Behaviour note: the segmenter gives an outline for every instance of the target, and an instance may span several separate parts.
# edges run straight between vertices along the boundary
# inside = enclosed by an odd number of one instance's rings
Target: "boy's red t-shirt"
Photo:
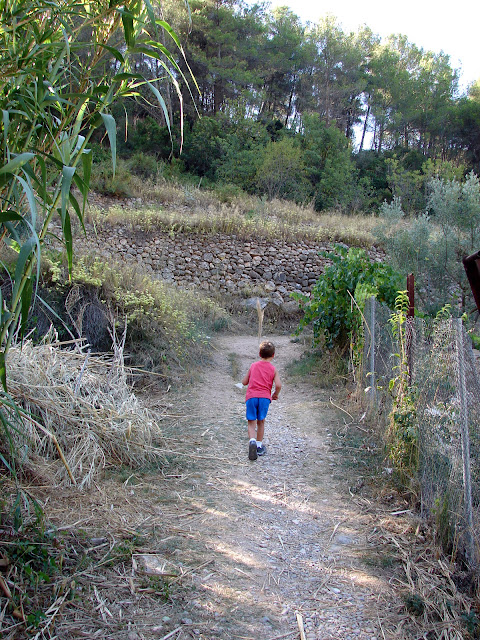
[[[267,398],[271,400],[272,388],[276,370],[274,366],[270,362],[261,360],[253,363],[250,368],[249,373],[249,380],[246,395],[246,400],[253,397],[258,398]]]

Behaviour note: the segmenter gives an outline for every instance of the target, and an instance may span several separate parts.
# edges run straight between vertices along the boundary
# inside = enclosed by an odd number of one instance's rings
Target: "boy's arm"
[[[275,387],[275,391],[272,395],[272,400],[277,400],[282,386],[278,372],[275,372],[274,383]]]
[[[247,374],[246,374],[242,380],[242,384],[243,386],[247,386],[249,382],[250,370],[250,368]]]

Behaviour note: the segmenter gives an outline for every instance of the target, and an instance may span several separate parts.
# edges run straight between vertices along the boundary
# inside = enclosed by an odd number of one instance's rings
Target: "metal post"
[[[406,341],[406,351],[408,374],[408,385],[411,386],[413,382],[414,356],[414,278],[414,274],[409,274],[407,277],[407,293],[409,302],[409,306],[407,314],[406,323],[405,339]]]
[[[376,338],[375,333],[375,316],[376,308],[375,310],[376,301],[376,297],[371,297],[370,300],[371,307],[370,310],[370,331],[371,335],[370,354],[370,365],[369,370],[370,380],[370,397],[372,406],[374,406],[376,399],[376,389],[375,366],[375,342]]]
[[[465,514],[466,526],[466,556],[471,567],[475,564],[475,551],[473,533],[473,515],[470,460],[470,444],[468,418],[468,413],[464,353],[464,333],[463,324],[461,318],[454,319],[456,334],[457,360],[457,381],[460,404],[460,427],[462,442]]]

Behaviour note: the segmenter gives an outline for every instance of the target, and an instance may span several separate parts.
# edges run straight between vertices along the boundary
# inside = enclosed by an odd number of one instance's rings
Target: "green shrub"
[[[463,312],[471,305],[471,291],[461,259],[477,250],[480,242],[480,179],[472,172],[462,181],[430,178],[427,183],[427,211],[417,216],[407,217],[402,199],[396,197],[390,204],[384,203],[380,210],[380,221],[374,232],[385,250],[392,265],[403,274],[414,273],[416,278],[419,307],[433,316],[446,302]]]
[[[241,187],[230,183],[224,184],[216,184],[214,188],[214,192],[217,197],[221,203],[231,204],[238,198],[243,194]]]
[[[475,333],[470,332],[470,336],[472,341],[473,347],[478,350],[480,350],[480,336],[475,334]]]
[[[111,160],[103,160],[96,164],[93,168],[90,182],[90,186],[92,190],[105,195],[120,197],[130,197],[132,194],[132,184],[131,173],[126,165],[125,161],[119,160],[116,167],[115,176],[113,173]]]
[[[138,118],[135,122],[128,125],[128,137],[123,136],[119,143],[119,149],[122,155],[141,153],[153,154],[158,158],[162,158],[166,159],[172,154],[172,145],[175,152],[178,152],[178,140],[180,139],[179,132],[173,124],[172,138],[167,126],[163,126],[150,116],[143,118]],[[118,114],[117,119],[120,129],[125,127],[125,115],[122,113],[124,109],[119,106],[116,110]]]
[[[322,255],[332,261],[313,287],[310,299],[301,294],[292,294],[300,303],[304,313],[298,332],[308,325],[312,324],[315,342],[324,336],[327,348],[331,349],[335,346],[343,350],[349,343],[352,331],[356,325],[359,312],[353,301],[357,286],[361,283],[370,285],[378,300],[392,307],[401,282],[399,276],[389,265],[370,261],[364,249],[353,248],[347,249],[339,245],[335,245],[335,253],[321,252]]]
[[[159,166],[155,157],[140,151],[138,151],[126,162],[126,166],[131,173],[142,178],[150,178],[157,175]]]

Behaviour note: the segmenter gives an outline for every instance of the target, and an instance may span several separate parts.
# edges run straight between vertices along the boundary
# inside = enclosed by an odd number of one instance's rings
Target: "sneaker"
[[[255,441],[249,443],[249,449],[248,456],[249,460],[253,461],[257,459],[257,446]]]
[[[266,448],[264,444],[263,444],[259,447],[257,447],[257,454],[258,456],[262,456],[266,454]]]

